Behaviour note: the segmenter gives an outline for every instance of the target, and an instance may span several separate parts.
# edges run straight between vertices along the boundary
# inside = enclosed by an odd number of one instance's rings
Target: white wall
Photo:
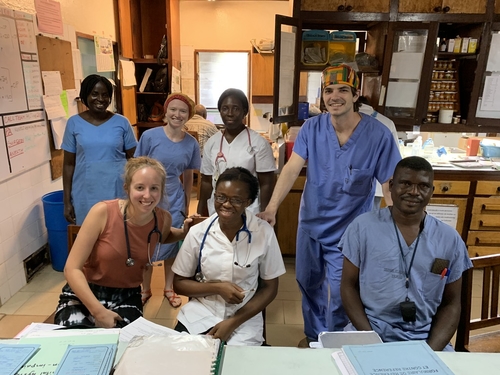
[[[117,34],[115,24],[115,0],[57,0],[61,5],[61,11],[64,24],[72,25],[76,31],[87,34],[93,35],[97,35],[111,39],[116,42]],[[28,13],[35,14],[35,9],[34,0],[0,0],[0,6],[18,10]]]
[[[0,306],[26,284],[23,260],[47,243],[47,232],[45,226],[41,197],[48,192],[62,189],[62,178],[51,181],[50,164],[46,163],[0,183]],[[76,31],[88,34],[104,35],[116,41],[113,0],[60,0],[62,11],[63,22],[75,27]],[[34,0],[0,0],[0,6],[35,14]]]
[[[250,39],[258,40],[266,38],[274,39],[275,14],[291,16],[293,1],[217,1],[211,2],[180,0],[180,13],[181,45],[188,48],[197,49],[226,50],[251,50]],[[264,112],[272,112],[272,105],[251,105],[250,112],[250,124],[253,129],[267,131],[269,122],[261,117]],[[194,70],[185,77],[183,72],[182,88],[184,92],[194,93]],[[194,66],[194,57],[192,57],[190,66]]]

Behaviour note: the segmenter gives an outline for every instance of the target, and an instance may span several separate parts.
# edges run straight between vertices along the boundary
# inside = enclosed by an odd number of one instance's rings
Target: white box
[[[462,39],[461,52],[462,53],[466,53],[468,52],[468,48],[470,39],[469,37],[465,37]]]
[[[454,50],[455,40],[453,39],[449,39],[448,42],[448,50],[446,51],[450,52],[453,52]]]

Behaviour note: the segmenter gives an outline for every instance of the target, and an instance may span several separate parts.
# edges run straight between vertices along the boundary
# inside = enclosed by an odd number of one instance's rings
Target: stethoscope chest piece
[[[204,274],[200,271],[195,274],[195,280],[198,282],[204,282],[206,280]]]
[[[128,258],[126,261],[126,265],[127,267],[131,267],[135,265],[135,262],[133,258]]]

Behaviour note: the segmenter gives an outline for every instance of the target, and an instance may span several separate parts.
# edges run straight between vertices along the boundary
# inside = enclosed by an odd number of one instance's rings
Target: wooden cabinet
[[[486,79],[493,72],[486,72],[489,50],[494,34],[500,32],[500,20],[500,0],[440,0],[360,1],[340,0],[334,1],[302,0],[294,2],[293,17],[282,24],[276,23],[275,40],[279,40],[283,33],[293,28],[296,54],[294,58],[300,57],[302,32],[307,29],[352,30],[364,32],[364,39],[359,38],[361,50],[375,57],[380,67],[367,75],[363,69],[362,92],[377,110],[394,121],[399,131],[412,131],[414,126],[421,126],[421,131],[454,132],[497,132],[500,125],[500,112],[480,110]],[[275,122],[297,122],[296,109],[299,97],[295,81],[299,80],[300,70],[321,70],[325,67],[310,68],[298,63],[299,67],[288,67],[277,60],[283,51],[276,42],[274,86],[274,109],[289,116],[284,119],[273,115]],[[454,39],[458,37],[477,39],[477,50],[473,53],[460,53],[438,52],[437,43],[442,40]],[[447,83],[433,78],[433,64],[436,59],[452,66],[448,73],[454,75]],[[438,119],[438,107],[443,105],[462,117],[457,124],[439,124]],[[404,50],[405,43],[412,38],[422,43],[418,48],[416,44]],[[429,99],[431,92],[444,97],[444,100]],[[348,12],[338,10],[352,3],[353,9]],[[279,87],[279,83],[284,81],[293,83]],[[377,13],[370,12],[371,5],[377,8]],[[286,51],[294,50],[287,43]],[[499,11],[498,15],[493,15],[493,9]],[[279,79],[285,73],[288,79]],[[412,53],[421,55],[412,57]]]
[[[463,13],[470,14],[482,14],[486,13],[487,0],[469,1],[471,0],[421,0],[417,1],[413,0],[399,0],[399,12],[404,13],[440,13],[459,14]]]
[[[500,253],[500,197],[476,197],[474,199],[470,229],[468,236],[467,241],[470,256],[480,256]],[[478,184],[485,185],[489,184],[481,180]],[[489,194],[482,190],[484,194]],[[480,194],[479,190],[477,193]]]
[[[300,206],[300,202],[306,178],[305,176],[299,176],[293,185],[292,188],[287,196],[280,206],[276,218],[277,222],[275,227],[278,240],[282,254],[287,255],[296,255],[296,240],[298,224],[298,214]]]
[[[429,204],[444,205],[452,205],[458,207],[458,213],[456,229],[468,247],[470,256],[475,256],[500,253],[500,188],[500,172],[492,171],[487,172],[477,171],[450,171],[436,170],[434,184],[435,191]],[[277,214],[276,233],[283,254],[291,255],[295,254],[298,223],[298,215],[303,188],[305,184],[305,176],[301,174],[294,184],[290,192],[280,206]]]
[[[386,13],[390,12],[390,0],[332,0],[334,1],[326,0],[301,0],[301,10],[306,11],[324,11],[347,12],[371,12],[375,13],[379,12]]]
[[[274,54],[268,54],[252,53],[251,58],[251,80],[252,84],[251,89],[252,101],[253,103],[262,102],[263,99],[258,97],[265,97],[269,98],[272,104],[272,100],[274,83]]]
[[[170,85],[173,67],[180,69],[180,38],[179,15],[179,0],[118,0],[118,7],[120,38],[120,52],[121,56],[132,59],[136,66],[136,87],[122,87],[122,99],[124,115],[128,118],[132,125],[136,125],[141,122],[146,122],[156,101],[163,102],[170,91]],[[150,90],[140,93],[138,89],[141,83],[147,68],[152,69],[151,79],[155,78],[156,73],[164,67],[167,67],[167,84],[163,92],[154,92]],[[166,38],[166,59],[157,59],[164,34]],[[148,113],[144,114],[143,107]]]

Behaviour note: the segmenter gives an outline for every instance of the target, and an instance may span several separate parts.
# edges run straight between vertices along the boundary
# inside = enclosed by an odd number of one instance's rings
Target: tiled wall
[[[5,181],[0,182],[0,305],[2,305],[22,287],[26,284],[23,260],[47,243],[47,231],[45,227],[44,216],[41,197],[48,192],[62,189],[62,178],[51,181],[50,164],[47,162],[42,165],[25,172]]]

